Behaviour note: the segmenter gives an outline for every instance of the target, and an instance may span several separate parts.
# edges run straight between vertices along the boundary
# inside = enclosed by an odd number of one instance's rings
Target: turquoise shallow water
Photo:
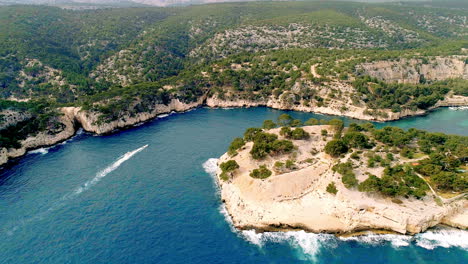
[[[259,126],[264,119],[274,119],[283,112],[264,108],[222,110],[200,109],[155,120],[147,124],[108,136],[93,136],[83,132],[64,144],[31,153],[0,173],[0,263],[302,263],[466,263],[468,259],[468,232],[448,229],[436,229],[415,237],[401,236],[369,236],[356,239],[342,240],[330,235],[321,235],[298,232],[256,234],[252,231],[235,232],[225,217],[213,178],[210,174],[210,159],[221,155],[234,137],[239,136],[247,127]],[[415,127],[436,131],[468,135],[468,111],[441,109],[423,117],[411,118],[391,123],[405,128]],[[305,120],[311,117],[331,118],[308,113],[288,112],[295,117]]]

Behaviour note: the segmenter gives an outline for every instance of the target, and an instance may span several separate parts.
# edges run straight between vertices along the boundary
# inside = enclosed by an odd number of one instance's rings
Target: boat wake
[[[116,169],[123,163],[128,160],[132,157],[139,152],[140,152],[145,149],[149,145],[144,145],[144,146],[132,151],[128,152],[123,155],[116,161],[112,164],[96,174],[96,176],[92,179],[88,181],[81,186],[75,189],[75,191],[70,195],[65,197],[68,198],[75,196],[87,190],[98,183],[100,180]]]
[[[299,254],[301,257],[312,260],[316,260],[318,254],[322,248],[336,248],[339,243],[344,243],[353,241],[363,245],[378,246],[389,245],[395,248],[413,246],[417,246],[429,250],[439,247],[449,248],[450,247],[456,247],[468,249],[468,231],[451,228],[441,227],[435,228],[414,236],[391,234],[378,234],[370,233],[362,236],[344,237],[339,237],[329,234],[322,234],[308,233],[304,231],[272,232],[266,232],[258,233],[254,230],[239,230],[234,227],[233,222],[224,204],[219,207],[219,212],[223,215],[231,230],[233,232],[241,238],[254,245],[261,247],[268,243],[287,243],[293,248],[298,250],[303,254]],[[202,165],[206,173],[211,176],[219,193],[219,186],[216,177],[217,165],[218,159],[211,158],[206,161]]]
[[[62,207],[66,204],[66,202],[74,198],[83,192],[90,189],[92,187],[97,184],[100,180],[119,167],[126,161],[128,160],[136,154],[148,147],[148,144],[141,147],[132,151],[126,153],[120,157],[113,163],[109,166],[102,170],[97,173],[94,178],[86,182],[82,185],[77,188],[69,194],[65,195],[56,203],[45,211],[41,212],[30,218],[27,218],[23,220],[20,220],[19,224],[18,224],[8,231],[7,230],[7,234],[11,236],[17,229],[26,224],[34,221],[42,219],[45,215]]]

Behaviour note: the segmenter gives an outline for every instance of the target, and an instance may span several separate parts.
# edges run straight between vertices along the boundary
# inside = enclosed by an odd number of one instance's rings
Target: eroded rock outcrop
[[[467,56],[454,56],[450,57],[436,57],[424,62],[420,59],[400,59],[397,61],[379,61],[361,64],[357,66],[357,70],[361,71],[365,74],[387,82],[408,83],[416,84],[426,80],[434,81],[443,80],[454,78],[468,79],[468,65],[466,64]]]
[[[150,112],[143,112],[132,115],[126,115],[119,118],[119,119],[108,122],[99,121],[100,113],[96,112],[86,111],[81,110],[81,108],[73,107],[64,108],[65,111],[74,117],[77,122],[82,126],[85,131],[101,134],[109,133],[115,130],[127,127],[150,120],[161,114],[173,112],[182,112],[201,106],[204,98],[199,98],[198,101],[191,103],[184,103],[176,99],[172,99],[168,105],[160,104],[155,105]]]
[[[63,131],[51,133],[51,131],[40,132],[35,136],[29,137],[21,142],[22,147],[18,149],[10,149],[2,148],[0,151],[0,165],[6,163],[9,159],[19,157],[25,154],[27,150],[52,145],[72,137],[76,131],[76,127],[81,127],[86,131],[98,134],[104,134],[150,120],[161,114],[173,112],[183,112],[204,105],[215,108],[240,107],[253,107],[264,106],[282,110],[291,110],[349,117],[357,119],[377,121],[384,121],[397,120],[404,117],[424,114],[429,110],[433,109],[440,106],[459,106],[468,105],[468,97],[452,95],[448,95],[444,100],[439,102],[436,106],[430,109],[413,111],[409,110],[403,110],[397,113],[393,113],[389,109],[379,110],[385,115],[371,115],[366,112],[366,108],[362,106],[356,106],[352,104],[350,99],[343,101],[333,100],[326,106],[308,106],[303,103],[295,104],[286,103],[282,100],[271,97],[267,99],[255,100],[237,99],[233,100],[221,99],[217,95],[209,97],[203,96],[196,101],[191,103],[184,103],[176,99],[172,99],[169,104],[155,104],[151,111],[138,113],[132,115],[128,114],[109,122],[100,122],[99,118],[101,114],[99,112],[85,111],[78,107],[65,107],[60,109],[64,114],[59,120],[63,125]],[[7,112],[4,124],[4,126],[22,121],[28,118],[27,113],[21,114]],[[345,110],[342,106],[346,106]]]
[[[10,159],[19,157],[24,155],[29,150],[39,148],[41,147],[54,145],[71,137],[75,134],[75,121],[74,116],[69,114],[65,112],[64,115],[57,116],[55,121],[59,124],[57,127],[44,131],[38,132],[37,134],[29,136],[25,139],[20,141],[21,147],[19,148],[0,148],[0,164],[1,165],[9,161]]]
[[[464,228],[468,224],[466,218],[468,202],[464,199],[445,201],[441,206],[430,193],[422,199],[408,198],[394,199],[375,194],[363,193],[354,188],[348,189],[343,185],[340,174],[333,171],[332,167],[336,161],[322,151],[326,143],[321,135],[321,129],[330,130],[328,126],[302,127],[312,136],[306,140],[292,140],[297,149],[293,154],[269,156],[262,160],[254,160],[250,153],[253,143],[249,142],[232,156],[226,153],[218,160],[218,165],[229,160],[235,160],[239,166],[228,181],[218,179],[221,190],[221,196],[232,219],[234,226],[240,229],[255,229],[265,231],[299,229],[315,232],[345,233],[366,230],[384,229],[404,234],[416,234],[441,223]],[[263,164],[274,173],[264,180],[252,178],[249,173]],[[278,171],[275,164],[278,161],[285,163],[287,159],[294,159],[296,168],[288,171]],[[331,181],[336,184],[337,191],[335,195],[326,190]],[[356,173],[360,179],[366,175],[358,166]],[[377,175],[382,172],[384,168],[373,168],[371,172]],[[278,134],[280,129],[274,129],[267,132]],[[312,154],[310,149],[315,149],[318,154]],[[349,159],[349,153],[342,160]],[[218,177],[222,169],[218,169]]]

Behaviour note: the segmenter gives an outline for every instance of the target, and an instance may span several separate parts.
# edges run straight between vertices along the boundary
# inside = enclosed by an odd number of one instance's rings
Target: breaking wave
[[[451,228],[435,228],[437,229],[427,231],[423,233],[415,235],[416,245],[431,250],[438,247],[442,247],[446,248],[453,247],[459,247],[468,250],[468,231]]]
[[[48,153],[50,148],[50,147],[46,148],[41,148],[30,151],[29,150],[29,154],[40,154],[44,155]]]
[[[310,233],[303,231],[274,232],[257,233],[255,230],[246,230],[241,232],[242,236],[249,242],[253,244],[261,247],[267,243],[288,243],[292,247],[301,251],[302,255],[306,257],[306,258],[315,259],[321,248],[325,246],[330,247],[335,247],[336,245],[333,240],[335,239],[333,235],[327,234],[320,234]]]
[[[202,164],[202,166],[206,173],[207,173],[212,177],[213,183],[215,186],[218,192],[220,191],[218,182],[216,178],[216,174],[218,167],[217,162],[218,164],[219,159],[215,158],[210,158]]]
[[[219,159],[215,158],[211,158],[202,164],[204,165],[202,165],[205,171],[206,172],[212,176],[216,176],[217,168],[218,168],[217,164]]]
[[[232,232],[236,234],[241,238],[254,245],[261,247],[268,243],[287,243],[293,248],[302,251],[300,255],[308,259],[316,260],[318,254],[322,248],[334,248],[338,246],[338,243],[345,243],[349,241],[353,241],[362,244],[374,246],[390,245],[395,248],[406,247],[414,245],[430,250],[439,247],[459,247],[464,249],[468,249],[468,231],[451,228],[439,227],[414,236],[393,234],[377,234],[371,233],[361,236],[343,237],[339,237],[329,234],[318,234],[301,231],[275,232],[265,232],[259,233],[254,230],[239,230],[234,227],[233,222],[224,204],[219,207],[219,212],[223,215]],[[214,182],[217,188],[219,188],[216,177],[218,159],[211,158],[206,161],[202,165],[206,173],[212,176]]]
[[[455,111],[460,110],[468,110],[468,106],[456,106],[452,107],[449,107],[450,110],[457,110]]]
[[[389,243],[394,247],[398,247],[409,246],[413,238],[412,236],[392,234],[374,234],[370,233],[365,235],[360,236],[344,237],[340,237],[338,238],[342,241],[354,241],[365,244],[374,245],[380,245],[384,244]]]

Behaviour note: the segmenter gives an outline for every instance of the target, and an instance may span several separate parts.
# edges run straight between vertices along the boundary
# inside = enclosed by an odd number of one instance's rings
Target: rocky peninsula
[[[107,134],[120,129],[124,129],[131,126],[154,119],[159,115],[175,112],[184,112],[199,107],[206,106],[212,108],[239,107],[255,107],[264,106],[281,110],[290,110],[319,113],[330,115],[339,115],[357,119],[373,121],[384,121],[397,120],[405,117],[425,114],[429,111],[439,107],[454,106],[468,106],[468,97],[463,96],[451,95],[440,101],[433,107],[429,109],[413,111],[407,110],[396,113],[386,110],[386,117],[380,116],[370,115],[365,112],[367,108],[354,106],[350,102],[346,103],[347,107],[347,111],[342,110],[343,102],[336,100],[325,107],[318,107],[292,104],[287,104],[279,100],[272,98],[258,101],[246,100],[233,100],[221,99],[216,96],[210,96],[204,95],[194,102],[190,103],[186,103],[174,98],[167,104],[154,104],[149,111],[140,112],[135,114],[129,113],[122,113],[117,119],[107,122],[99,122],[102,113],[89,110],[85,110],[80,107],[64,107],[58,109],[59,115],[54,121],[61,125],[57,127],[50,127],[43,131],[31,134],[25,139],[20,142],[21,147],[13,148],[0,148],[0,165],[7,163],[10,159],[21,157],[29,150],[50,146],[71,138],[80,127],[85,131],[100,135]],[[0,113],[7,120],[2,124],[1,129],[17,124],[30,118],[26,113],[7,110]]]
[[[370,132],[375,129],[347,128],[342,131],[337,131],[336,124],[307,126],[300,128],[282,128],[247,130],[243,138],[236,138],[227,152],[219,160],[218,179],[221,190],[221,196],[235,227],[241,229],[253,229],[264,231],[300,229],[312,232],[346,233],[367,230],[386,230],[404,234],[415,234],[439,224],[443,224],[466,229],[468,225],[468,203],[465,197],[466,186],[459,189],[457,195],[452,192],[451,198],[441,195],[442,190],[436,185],[433,177],[424,175],[424,170],[432,166],[430,156],[435,154],[420,153],[413,137],[407,144],[414,154],[409,155],[403,150],[383,137],[377,140],[375,135],[385,132]],[[330,147],[336,141],[344,141],[347,146],[340,150],[340,146]],[[294,147],[288,147],[287,142],[291,142]],[[341,140],[337,133],[344,133]],[[460,175],[466,182],[466,175]],[[466,152],[466,145],[461,151]],[[389,189],[395,187],[396,191]]]

